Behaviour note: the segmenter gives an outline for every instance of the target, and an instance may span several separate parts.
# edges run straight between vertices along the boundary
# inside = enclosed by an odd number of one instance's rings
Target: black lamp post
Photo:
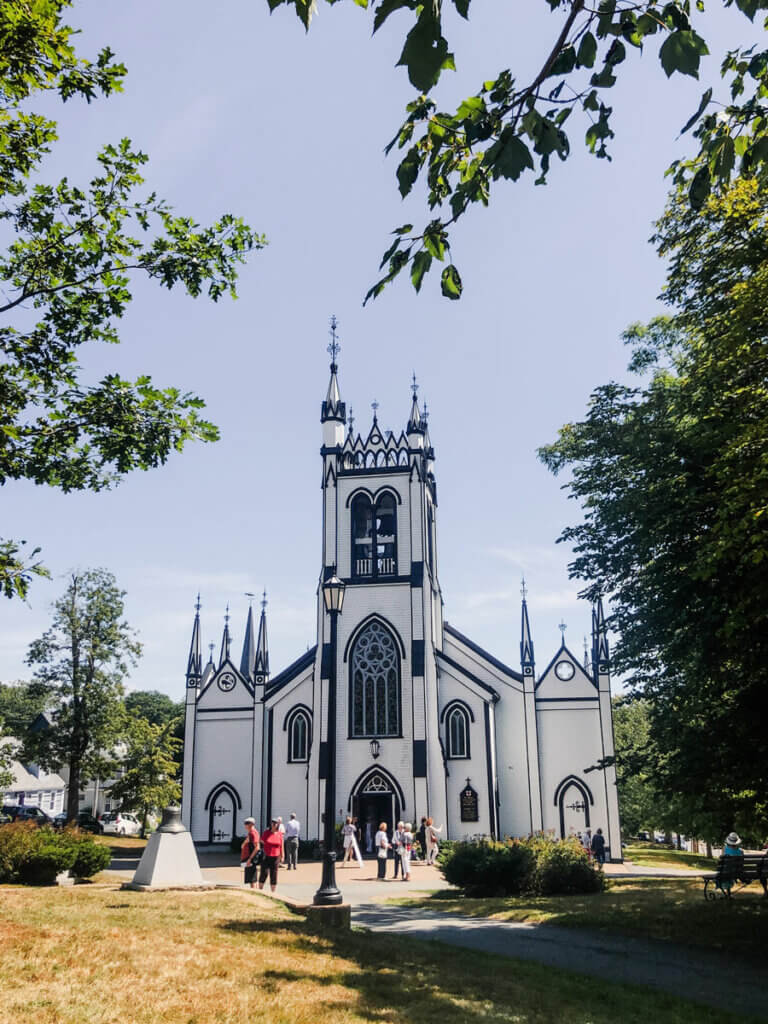
[[[345,585],[337,576],[334,569],[333,576],[323,584],[323,595],[326,609],[330,615],[330,629],[331,649],[328,688],[328,702],[327,751],[324,826],[324,846],[323,869],[321,886],[315,894],[313,904],[319,906],[331,906],[341,904],[344,899],[336,884],[335,875],[336,852],[335,847],[335,802],[336,746],[336,674],[338,617],[342,609]]]

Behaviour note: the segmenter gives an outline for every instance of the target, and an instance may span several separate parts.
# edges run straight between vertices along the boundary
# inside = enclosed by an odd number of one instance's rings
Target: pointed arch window
[[[395,499],[391,493],[383,493],[375,503],[365,494],[357,495],[352,504],[352,576],[356,578],[394,576],[397,571],[397,508]]]
[[[288,724],[288,763],[300,763],[309,761],[310,737],[310,720],[306,711],[299,709],[290,716]]]
[[[396,643],[388,629],[381,622],[373,621],[364,628],[355,642],[351,657],[351,733],[352,737],[398,736],[401,732],[400,661]]]
[[[460,706],[455,706],[448,715],[446,725],[448,757],[452,759],[466,759],[470,757],[469,733],[469,717],[466,710]]]

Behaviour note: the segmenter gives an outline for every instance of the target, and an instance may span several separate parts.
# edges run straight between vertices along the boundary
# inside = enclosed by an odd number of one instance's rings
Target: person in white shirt
[[[285,827],[285,854],[288,871],[292,868],[296,871],[298,855],[300,834],[300,822],[297,820],[295,812],[291,812],[289,821]]]
[[[283,859],[281,862],[281,866],[285,866],[286,863],[285,858],[286,855],[285,850],[285,826],[283,823],[282,817],[277,817],[276,822],[277,820],[278,830],[283,837]]]
[[[400,869],[402,868],[401,851],[403,841],[404,823],[399,821],[393,834],[393,839],[392,843],[394,856],[394,870],[393,877],[397,879]]]
[[[362,868],[363,863],[356,836],[357,830],[354,824],[351,816],[347,816],[346,821],[342,829],[344,853],[343,863],[339,867],[344,867],[353,857],[356,859],[358,868]]]
[[[375,836],[374,844],[377,852],[377,867],[378,871],[377,880],[385,880],[386,876],[387,850],[391,847],[387,836],[386,823],[382,821]]]

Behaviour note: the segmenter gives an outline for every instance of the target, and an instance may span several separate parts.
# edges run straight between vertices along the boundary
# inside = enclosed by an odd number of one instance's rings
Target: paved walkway
[[[493,921],[404,908],[370,905],[353,907],[353,924],[379,932],[410,936],[423,940],[435,941],[540,963],[618,982],[629,983],[661,990],[737,1014],[768,1020],[768,988],[765,971],[705,950],[695,951],[667,943],[607,935],[601,932],[555,926]]]

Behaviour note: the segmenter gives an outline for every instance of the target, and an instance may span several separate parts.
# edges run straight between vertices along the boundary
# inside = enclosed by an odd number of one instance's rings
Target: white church
[[[438,575],[436,461],[424,413],[418,407],[415,384],[407,426],[400,434],[381,430],[375,414],[367,437],[353,434],[340,393],[334,333],[329,387],[321,409],[322,447],[321,559],[317,596],[317,643],[279,674],[270,676],[265,601],[257,630],[249,609],[241,657],[233,657],[227,616],[218,663],[203,664],[198,601],[187,668],[182,817],[197,844],[227,844],[250,815],[260,828],[274,815],[298,814],[305,838],[322,837],[329,764],[335,765],[335,817],[356,814],[361,824],[432,818],[447,838],[521,836],[544,830],[561,836],[601,827],[613,860],[622,857],[615,769],[584,771],[614,754],[607,637],[602,605],[592,610],[592,656],[582,664],[563,642],[542,672],[537,673],[526,601],[523,593],[519,669],[508,666],[446,621]],[[322,585],[332,578],[343,583],[343,604],[333,636]],[[336,694],[334,722],[329,727],[328,700],[331,683]],[[330,756],[328,737],[333,737],[335,757]]]

